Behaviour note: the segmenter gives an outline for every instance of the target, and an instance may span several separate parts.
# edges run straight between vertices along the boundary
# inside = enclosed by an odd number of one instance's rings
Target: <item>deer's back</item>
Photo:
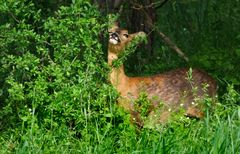
[[[197,69],[193,69],[191,75],[189,75],[193,77],[188,77],[187,72],[190,70],[186,69],[179,69],[175,70],[149,77],[137,77],[129,78],[129,89],[125,91],[125,94],[132,94],[132,96],[137,98],[141,92],[147,92],[149,98],[157,101],[154,101],[155,104],[161,101],[171,106],[182,104],[187,107],[191,103],[194,101],[194,98],[208,96],[213,97],[216,93],[216,84],[214,80],[208,74],[203,71]]]

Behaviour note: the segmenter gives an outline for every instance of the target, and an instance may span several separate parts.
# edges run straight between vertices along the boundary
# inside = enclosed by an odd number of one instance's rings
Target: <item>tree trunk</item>
[[[130,6],[134,9],[131,9],[130,20],[131,21],[130,24],[131,30],[136,32],[137,31],[143,31],[148,34],[148,43],[146,46],[147,52],[148,50],[148,54],[150,57],[153,53],[153,47],[154,35],[151,35],[152,27],[153,29],[152,25],[154,25],[156,17],[155,9],[152,7],[146,7],[144,6],[149,6],[153,3],[152,0],[145,0],[139,4],[132,3],[132,6]]]

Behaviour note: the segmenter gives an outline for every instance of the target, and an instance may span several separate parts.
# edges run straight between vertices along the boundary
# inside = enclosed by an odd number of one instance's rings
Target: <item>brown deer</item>
[[[139,113],[135,110],[133,101],[139,97],[139,95],[142,91],[146,92],[149,100],[151,100],[151,107],[149,110],[149,115],[156,115],[157,110],[160,102],[164,104],[165,108],[159,115],[158,121],[159,123],[164,122],[169,119],[170,111],[178,111],[183,108],[187,116],[198,118],[202,118],[204,114],[202,110],[202,105],[198,105],[199,100],[206,96],[213,97],[216,95],[216,91],[217,87],[215,81],[206,73],[200,70],[196,69],[192,69],[191,78],[188,79],[188,69],[184,68],[171,71],[165,73],[147,77],[129,77],[125,74],[123,64],[118,68],[112,67],[112,62],[117,59],[120,53],[124,51],[126,47],[135,37],[147,35],[143,32],[139,32],[132,34],[128,34],[127,30],[121,28],[120,29],[116,23],[109,31],[108,59],[108,63],[112,68],[110,75],[110,80],[112,84],[117,90],[120,94],[120,97],[118,101],[119,105],[131,113],[132,117],[138,125],[143,126],[143,123],[139,117]]]

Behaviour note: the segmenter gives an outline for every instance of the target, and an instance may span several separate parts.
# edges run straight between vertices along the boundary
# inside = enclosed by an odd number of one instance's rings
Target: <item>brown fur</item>
[[[206,73],[200,70],[196,69],[192,69],[192,77],[191,81],[187,80],[187,72],[190,70],[185,68],[171,71],[165,73],[147,77],[129,77],[125,75],[123,65],[118,68],[112,68],[110,75],[110,79],[113,86],[117,89],[121,96],[119,99],[119,105],[127,110],[132,113],[133,119],[136,119],[139,124],[143,125],[141,121],[139,121],[139,115],[134,109],[133,101],[138,98],[139,94],[142,92],[146,92],[148,96],[152,103],[152,107],[149,113],[154,114],[155,113],[154,109],[158,107],[159,102],[163,102],[166,107],[174,111],[178,111],[181,107],[185,110],[185,114],[192,117],[202,118],[204,115],[202,111],[201,105],[196,105],[199,101],[196,100],[196,97],[200,99],[206,96],[214,97],[216,94],[216,84],[214,80]],[[118,54],[123,51],[126,45],[135,37],[141,35],[145,35],[144,31],[133,34],[128,34],[127,30],[120,29],[116,24],[110,31],[110,35],[117,35],[121,41],[116,44],[109,42],[108,55],[108,62],[111,67],[112,61],[118,58]],[[169,112],[164,110],[160,116],[159,122],[162,122],[167,120],[169,116]],[[205,91],[203,88],[203,83],[209,84]]]

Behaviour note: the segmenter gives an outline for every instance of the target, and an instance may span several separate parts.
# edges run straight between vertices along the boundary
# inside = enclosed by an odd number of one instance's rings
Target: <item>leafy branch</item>
[[[120,53],[117,59],[113,61],[112,66],[115,68],[119,68],[127,58],[128,56],[134,52],[139,45],[140,43],[144,41],[145,44],[147,42],[147,38],[146,35],[138,35],[136,36],[135,36],[131,42],[127,45],[123,52]]]

